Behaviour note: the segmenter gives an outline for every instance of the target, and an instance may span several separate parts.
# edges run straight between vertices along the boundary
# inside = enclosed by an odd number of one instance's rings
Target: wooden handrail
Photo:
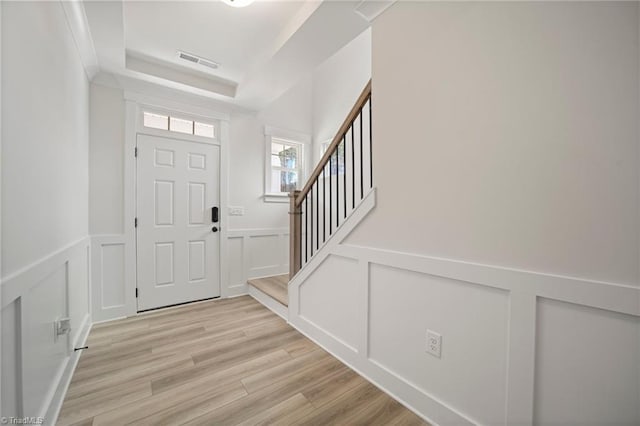
[[[345,134],[360,112],[363,107],[369,99],[371,95],[371,80],[369,80],[347,117],[339,129],[331,143],[328,147],[320,161],[311,174],[302,190],[300,191],[295,200],[295,205],[299,207],[321,173],[342,140]]]

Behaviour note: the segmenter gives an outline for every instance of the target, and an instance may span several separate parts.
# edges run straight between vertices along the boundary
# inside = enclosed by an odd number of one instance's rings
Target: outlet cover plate
[[[426,352],[438,358],[441,358],[442,340],[442,336],[439,334],[431,330],[427,330]]]

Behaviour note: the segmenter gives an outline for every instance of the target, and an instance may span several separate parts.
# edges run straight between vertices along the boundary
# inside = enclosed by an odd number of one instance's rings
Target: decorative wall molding
[[[249,279],[288,273],[288,258],[289,232],[288,228],[255,228],[251,229],[237,229],[228,231],[226,245],[228,252],[228,259],[226,275],[227,291],[227,296],[235,296],[249,293],[249,288],[246,283]]]
[[[136,311],[135,288],[135,246],[127,242],[125,235],[95,235],[91,237],[92,255],[91,264],[92,278],[91,282],[92,290],[92,322],[100,322],[133,315]]]
[[[540,301],[549,300],[565,304],[555,309],[569,309],[573,306],[587,312],[594,324],[598,324],[600,312],[610,312],[613,318],[626,318],[640,327],[640,287],[501,267],[344,244],[344,240],[373,206],[365,199],[358,219],[346,221],[350,228],[341,229],[293,279],[289,285],[289,321],[293,326],[431,423],[436,424],[485,424],[477,414],[459,406],[460,402],[431,391],[416,383],[417,378],[400,373],[400,365],[389,365],[389,359],[382,361],[371,353],[371,338],[378,339],[378,345],[384,334],[372,323],[372,271],[385,270],[386,283],[391,286],[395,279],[399,286],[408,272],[414,280],[424,280],[425,287],[432,281],[467,294],[473,289],[506,296],[506,336],[502,338],[505,342],[506,361],[503,373],[507,380],[502,385],[505,394],[502,424],[533,424],[536,410],[535,393],[539,365],[537,341],[540,331],[537,326]],[[316,273],[323,273],[321,281],[326,282],[327,278],[338,280],[345,271],[328,272],[327,261],[331,257],[356,260],[357,296],[349,303],[353,308],[353,320],[359,324],[360,335],[355,352],[337,338],[336,330],[319,327],[317,318],[308,318],[303,306],[301,287],[313,281]],[[404,352],[411,349],[397,341],[395,351]],[[629,348],[634,344],[630,333]],[[321,285],[317,278],[312,285]],[[449,336],[444,336],[445,346]],[[381,283],[377,281],[377,292]]]
[[[421,273],[468,282],[481,285],[538,296],[631,315],[640,316],[640,286],[634,286],[569,277],[494,266],[442,258],[438,258],[380,249],[347,245],[339,245],[333,253],[344,257],[357,258],[372,263],[400,268]]]
[[[137,311],[135,295],[136,279],[135,266],[135,244],[131,242],[126,235],[93,235],[91,239],[91,293],[92,319],[94,323],[102,322],[136,315]],[[221,249],[225,252],[221,266],[221,297],[225,298],[249,294],[249,289],[246,283],[248,279],[288,273],[288,240],[289,230],[286,228],[233,229],[227,232],[227,238],[221,240]]]
[[[13,273],[5,277],[2,277],[2,308],[13,302],[22,295],[27,292],[40,281],[52,273],[62,264],[74,257],[87,248],[89,241],[89,236],[79,239],[48,255]]]
[[[45,418],[45,424],[53,425],[79,356],[73,349],[85,341],[91,326],[90,301],[90,237],[84,237],[4,278],[2,285],[2,319],[9,322],[3,325],[2,341],[3,375],[3,386],[7,392],[3,394],[3,415],[17,417],[32,416]],[[54,323],[65,316],[71,319],[71,333],[57,336],[54,332]]]

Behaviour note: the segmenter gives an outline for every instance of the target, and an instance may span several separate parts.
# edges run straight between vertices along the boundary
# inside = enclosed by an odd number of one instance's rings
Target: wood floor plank
[[[92,426],[93,424],[93,418],[88,418],[72,424],[71,426]]]
[[[162,310],[94,326],[89,337],[89,349],[82,354],[63,404],[58,424],[83,426],[96,425],[152,424],[231,425],[280,424],[378,424],[413,425],[425,424],[421,419],[372,385],[290,326],[276,315],[250,297],[244,296],[239,298],[209,301]]]
[[[85,395],[85,396],[64,402],[56,426],[63,426],[70,425],[77,422],[85,420],[105,411],[115,408],[126,403],[144,398],[151,395],[151,388],[150,383],[141,383],[133,385],[118,386]]]
[[[270,408],[282,402],[295,394],[317,386],[323,386],[326,380],[330,380],[330,374],[338,370],[348,368],[336,360],[331,358],[314,363],[311,367],[297,373],[284,376],[281,380],[248,395],[240,399],[199,417],[184,424],[191,425],[214,424],[235,424],[245,421],[261,412]]]
[[[219,345],[218,347],[202,350],[192,354],[192,358],[196,364],[211,363],[215,363],[219,364],[226,360],[233,359],[234,356],[240,356],[244,354],[252,354],[256,351],[268,351],[284,343],[290,343],[301,338],[299,334],[291,328],[284,331],[276,331],[262,335],[251,337],[246,339],[241,346],[235,345]]]
[[[344,419],[347,417],[353,418],[354,413],[359,413],[368,401],[381,392],[372,384],[366,382],[343,394],[338,398],[319,408],[300,421],[299,425],[329,425],[350,424]]]
[[[222,388],[215,388],[213,395],[206,393],[193,397],[181,404],[173,406],[136,421],[134,425],[145,425],[154,426],[158,425],[181,424],[192,419],[196,418],[205,413],[209,412],[247,395],[246,391],[240,382],[233,382],[226,385]]]
[[[156,424],[168,424],[172,417],[175,423],[176,416],[184,411],[197,410],[198,415],[246,395],[246,391],[239,381],[235,381],[223,385],[213,386],[209,384],[201,384],[190,388],[184,387],[178,392],[168,392],[158,395],[154,395],[122,406],[99,415],[94,418],[94,426],[104,426],[147,423],[152,420]],[[185,414],[185,419],[190,419],[197,416],[196,414]]]
[[[272,407],[263,411],[252,417],[238,424],[238,426],[253,426],[279,424],[282,425],[292,425],[299,419],[310,413],[315,409],[301,393],[297,393],[291,397]]]
[[[196,366],[182,370],[152,381],[152,390],[153,394],[158,394],[166,391],[177,392],[181,390],[180,386],[196,386],[202,383],[208,383],[212,385],[218,385],[233,381],[239,380],[271,366],[278,365],[291,359],[287,352],[281,349],[264,355],[255,357],[247,362],[243,362],[227,368],[220,368],[214,364],[202,366]]]
[[[308,352],[313,351],[318,349],[318,346],[309,339],[305,338],[287,345],[284,348],[293,358],[303,355]]]
[[[138,366],[133,366],[113,373],[72,381],[67,392],[66,399],[70,400],[82,395],[95,392],[115,386],[124,383],[131,383],[134,381],[145,380],[149,382],[157,378],[164,377],[174,371],[180,371],[194,366],[193,359],[187,354],[173,355],[164,358],[160,358]]]
[[[317,408],[322,406],[334,400],[338,399],[346,392],[356,387],[367,383],[367,381],[351,369],[337,376],[325,386],[319,388],[315,388],[304,392],[303,394],[308,401]]]
[[[285,321],[278,317],[267,321],[264,321],[257,325],[253,325],[243,328],[243,332],[249,337],[267,334],[275,330],[285,330],[291,328]]]
[[[316,350],[301,357],[289,360],[278,365],[271,366],[242,379],[243,384],[249,393],[259,390],[287,377],[289,375],[315,366],[318,361],[326,360],[330,361],[334,360],[331,356],[322,350]]]

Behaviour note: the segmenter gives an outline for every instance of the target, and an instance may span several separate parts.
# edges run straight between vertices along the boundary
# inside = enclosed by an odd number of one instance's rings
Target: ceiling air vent
[[[217,69],[219,66],[219,64],[215,62],[195,55],[180,51],[178,51],[178,57],[181,59],[213,69]]]

